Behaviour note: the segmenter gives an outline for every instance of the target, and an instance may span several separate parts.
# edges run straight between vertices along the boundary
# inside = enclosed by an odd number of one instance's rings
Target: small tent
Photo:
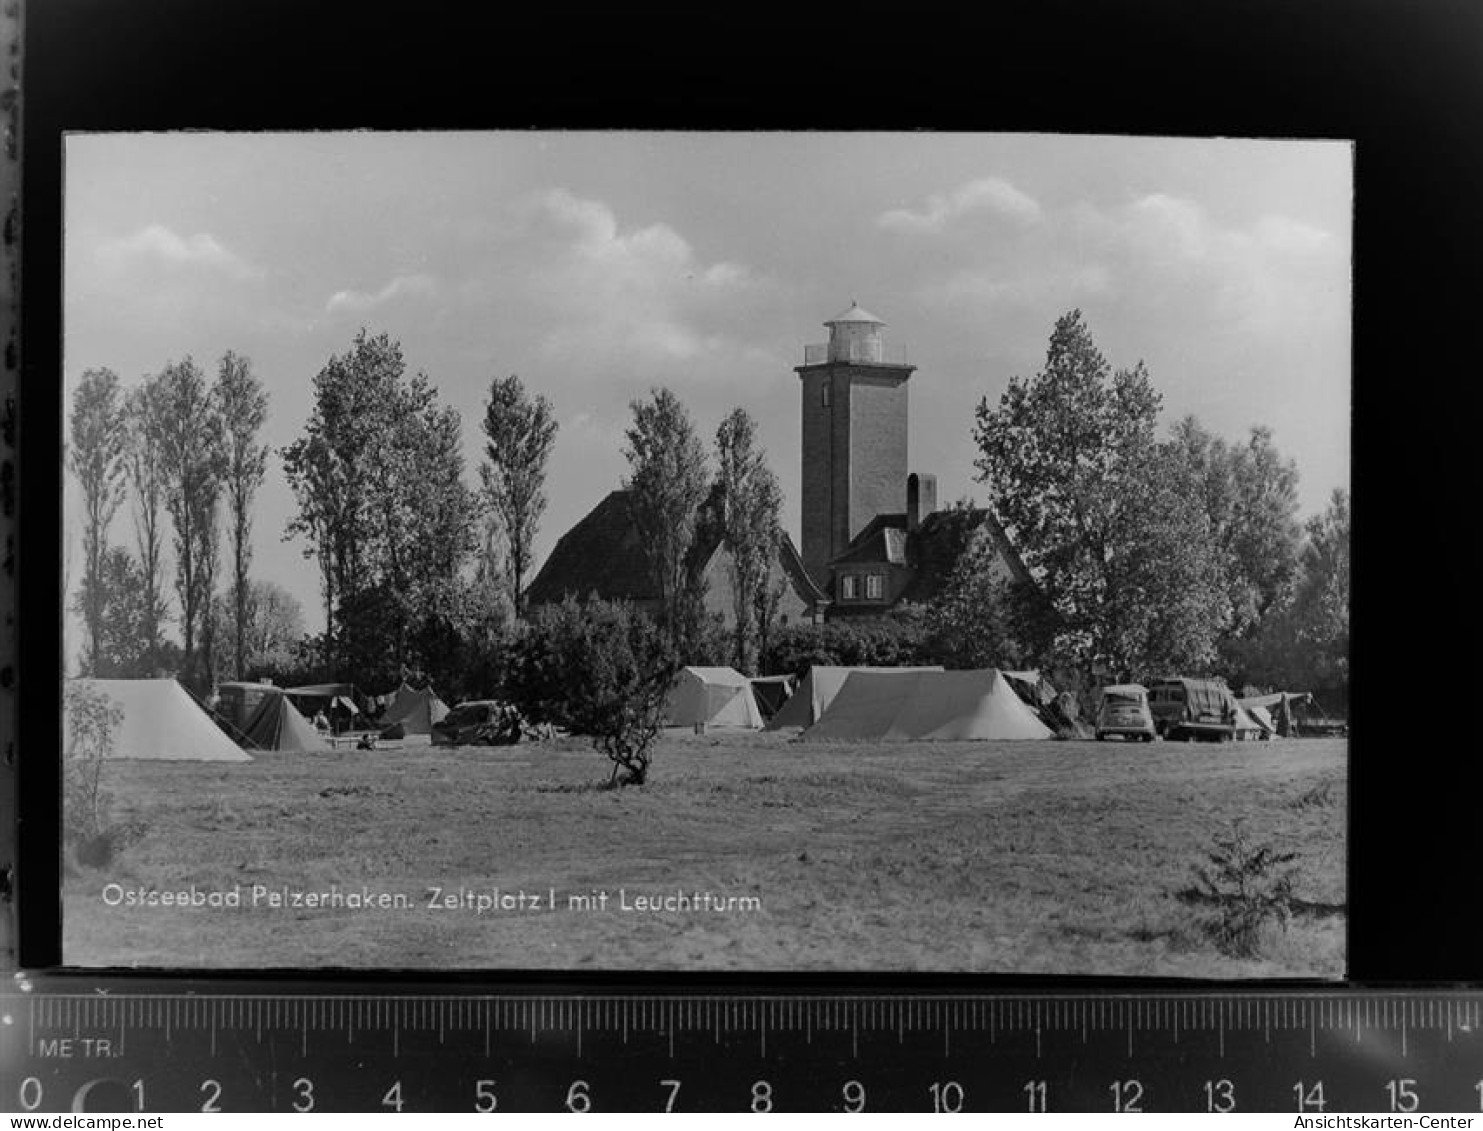
[[[1292,708],[1298,704],[1311,701],[1311,693],[1280,692],[1250,697],[1238,700],[1239,705],[1249,711],[1253,708],[1264,708],[1273,721],[1273,728],[1276,734],[1283,737],[1296,737],[1299,733],[1298,723]]]
[[[808,727],[814,724],[828,707],[852,672],[899,673],[944,670],[940,667],[852,667],[813,665],[804,677],[797,689],[770,720],[767,729],[772,730],[793,727]]]
[[[380,721],[383,732],[399,725],[403,734],[431,735],[433,725],[443,720],[449,714],[449,708],[430,687],[416,692],[404,684],[392,704],[387,709]]]
[[[901,673],[852,672],[818,722],[803,732],[802,739],[1020,740],[1051,739],[1055,735],[1014,691],[997,668],[965,671],[924,671]]]
[[[780,675],[750,678],[752,691],[764,720],[769,720],[773,718],[792,694],[797,682],[794,675]]]
[[[729,727],[761,729],[763,721],[747,678],[730,667],[689,667],[681,670],[669,694],[665,708],[665,726],[686,726]]]
[[[233,762],[249,762],[252,758],[227,736],[201,705],[175,679],[69,679],[68,693],[91,692],[103,695],[122,711],[114,731],[108,757],[120,759],[183,760]],[[64,752],[71,754],[73,738],[64,713]]]
[[[383,723],[392,718],[403,709],[406,704],[416,693],[408,683],[402,681],[398,687],[386,693],[372,697],[372,711],[379,710],[379,718]]]
[[[243,728],[243,743],[251,748],[287,752],[315,752],[326,751],[331,747],[315,728],[294,706],[286,694],[272,688],[273,693],[264,694]]]
[[[1248,708],[1238,700],[1235,711],[1235,735],[1238,740],[1263,740],[1271,738],[1274,731],[1269,714],[1259,707]],[[1267,716],[1265,721],[1261,718],[1261,714]]]

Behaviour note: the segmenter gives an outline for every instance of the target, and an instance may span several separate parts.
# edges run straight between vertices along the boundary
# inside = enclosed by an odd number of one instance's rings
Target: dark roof
[[[899,527],[888,520],[896,516],[877,516],[851,543],[845,551],[831,559],[828,564],[832,567],[840,564],[874,563],[882,562],[904,566],[908,564],[908,536],[903,523]]]
[[[972,535],[980,526],[987,525],[1002,557],[1020,580],[1029,581],[1031,576],[995,518],[984,508],[954,508],[934,512],[924,517],[918,530],[909,536],[909,559],[915,571],[898,600],[921,604],[929,602],[942,590],[954,570]]]
[[[780,532],[779,543],[779,562],[795,593],[803,601],[810,604],[828,601],[828,597],[824,590],[810,577],[798,551],[789,535],[785,532]]]
[[[560,539],[527,590],[527,601],[532,604],[557,603],[570,594],[582,599],[592,594],[607,600],[647,601],[658,597],[631,513],[628,490],[613,490]]]
[[[652,601],[659,598],[630,507],[630,492],[621,489],[610,492],[600,503],[561,538],[526,592],[529,604],[557,603],[569,595],[584,598],[593,594],[604,600]],[[717,517],[718,501],[714,491],[703,505],[697,523],[695,544],[691,552],[691,569],[703,572],[721,546],[721,534]],[[828,599],[809,578],[791,538],[783,531],[779,540],[779,563],[800,599],[809,602]]]

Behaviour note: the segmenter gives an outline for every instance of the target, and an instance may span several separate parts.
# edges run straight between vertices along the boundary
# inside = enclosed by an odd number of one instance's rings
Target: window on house
[[[822,407],[829,408],[831,403],[831,389],[830,384],[826,381],[821,385]]]
[[[842,591],[842,598],[848,600],[857,598],[857,578],[852,575],[846,575],[841,579]]]
[[[883,579],[881,575],[875,574],[867,575],[866,582],[866,598],[876,600],[882,599],[883,595]]]

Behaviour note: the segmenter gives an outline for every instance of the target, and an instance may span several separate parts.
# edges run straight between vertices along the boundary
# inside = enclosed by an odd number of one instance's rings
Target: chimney
[[[912,534],[919,529],[922,519],[936,510],[936,475],[911,473],[907,481],[907,531]]]

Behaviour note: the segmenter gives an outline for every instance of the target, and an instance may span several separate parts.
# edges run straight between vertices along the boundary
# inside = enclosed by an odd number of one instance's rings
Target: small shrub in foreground
[[[1263,930],[1273,921],[1285,931],[1293,910],[1293,887],[1299,871],[1289,866],[1297,854],[1277,851],[1269,845],[1252,843],[1244,831],[1240,819],[1233,822],[1230,832],[1215,837],[1213,847],[1207,851],[1208,865],[1193,866],[1199,884],[1180,894],[1188,901],[1212,907],[1212,915],[1201,925],[1223,955],[1239,958],[1253,958],[1259,955]]]
[[[141,839],[147,827],[141,822],[112,823],[111,816],[111,796],[102,786],[102,766],[112,752],[114,732],[122,720],[122,708],[104,693],[86,684],[68,684],[65,689],[64,708],[69,739],[63,766],[63,790],[64,840],[78,863],[91,867],[106,867],[125,848]]]

